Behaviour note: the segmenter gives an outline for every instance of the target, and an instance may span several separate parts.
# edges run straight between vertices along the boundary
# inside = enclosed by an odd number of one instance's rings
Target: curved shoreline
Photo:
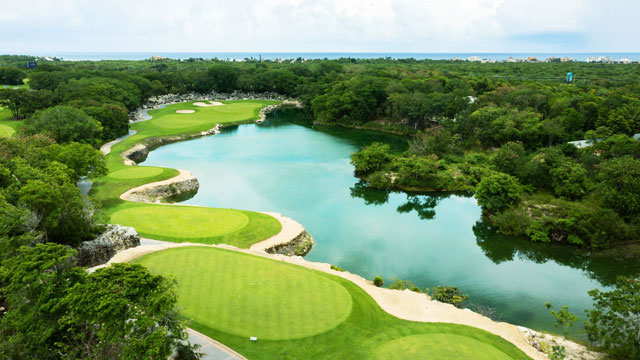
[[[149,239],[140,239],[146,244],[122,251],[116,255],[105,264],[90,269],[93,270],[107,266],[113,263],[129,262],[142,256],[155,252],[178,247],[195,246],[212,247],[235,251],[301,266],[310,269],[320,271],[341,277],[357,285],[368,294],[386,312],[398,318],[410,321],[447,323],[451,323],[470,326],[481,329],[507,340],[533,359],[547,359],[546,355],[535,349],[529,342],[518,326],[503,322],[496,322],[486,317],[467,309],[460,309],[451,305],[431,300],[427,295],[407,290],[402,291],[376,287],[371,282],[356,274],[332,270],[329,263],[320,263],[308,261],[299,256],[289,256],[277,254],[270,254],[259,250],[241,249],[228,245],[212,245],[193,243],[174,243]]]
[[[254,244],[247,250],[228,245],[210,245],[194,243],[174,243],[143,238],[147,244],[121,251],[104,264],[90,269],[94,270],[118,262],[127,262],[149,253],[176,247],[191,246],[209,246],[226,249],[286,262],[339,276],[356,284],[371,296],[384,311],[398,318],[411,321],[453,323],[475,327],[499,336],[513,344],[533,359],[547,359],[546,355],[539,351],[530,344],[522,329],[515,325],[503,322],[499,323],[467,309],[460,309],[448,304],[432,301],[428,296],[407,290],[401,291],[375,287],[371,282],[358,275],[347,272],[341,272],[330,269],[330,264],[306,261],[302,257],[266,253],[268,249],[290,242],[306,232],[300,224],[277,213],[265,213],[276,218],[282,225],[281,231],[270,238]],[[128,190],[121,194],[120,198],[124,200],[140,202],[131,196],[137,191],[162,186],[168,186],[192,178],[198,181],[190,172],[179,170],[180,174],[172,178],[139,186]],[[167,137],[168,142],[156,139],[158,146],[195,137],[219,133],[212,130],[220,129],[217,125],[214,129],[198,134]],[[133,133],[104,145],[108,154],[111,146],[136,133],[132,129]],[[137,143],[121,154],[138,146],[144,146],[147,153],[153,149],[149,144]],[[134,161],[123,155],[126,165],[137,165]],[[259,117],[256,123],[264,122],[262,108]]]

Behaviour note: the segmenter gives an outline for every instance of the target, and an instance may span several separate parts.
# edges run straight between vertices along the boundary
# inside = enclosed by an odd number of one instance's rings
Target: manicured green
[[[372,355],[372,359],[388,360],[417,359],[443,360],[456,359],[493,360],[511,359],[511,357],[494,347],[485,343],[468,337],[452,334],[425,334],[408,336],[387,342],[376,348]]]
[[[160,174],[164,171],[160,168],[141,166],[133,166],[129,168],[116,171],[109,174],[109,177],[117,179],[124,179],[147,178],[152,177]]]
[[[277,104],[277,101],[227,101],[225,105],[209,107],[198,107],[189,102],[170,105],[164,108],[150,111],[151,120],[135,123],[130,127],[138,133],[112,147],[106,159],[109,174],[95,181],[90,195],[102,203],[102,212],[110,218],[110,222],[134,227],[142,236],[160,240],[180,242],[186,241],[213,244],[223,243],[244,248],[277,234],[281,229],[281,224],[273,217],[259,213],[229,209],[220,209],[135,203],[121,200],[119,196],[127,190],[145,184],[168,179],[177,175],[178,171],[174,169],[142,166],[130,166],[124,165],[121,153],[138,143],[153,138],[199,133],[212,128],[219,124],[233,124],[247,122],[257,119],[259,110],[268,105]],[[196,113],[186,114],[177,114],[175,110],[194,109]]]
[[[238,252],[215,248],[192,247],[170,249],[146,255],[133,261],[148,267],[152,273],[176,276],[178,287],[180,312],[189,319],[189,326],[223,343],[251,359],[360,359],[383,358],[389,353],[407,348],[407,358],[506,359],[528,359],[526,355],[506,340],[482,330],[466,326],[442,323],[424,323],[407,321],[396,318],[383,311],[371,297],[355,284],[342,278],[297,266]],[[249,336],[258,336],[258,342],[249,342]]]
[[[153,253],[139,261],[156,273],[177,277],[180,284],[178,305],[184,315],[204,324],[238,336],[275,340],[307,337],[327,331],[339,325],[349,316],[352,306],[351,296],[343,286],[308,269],[257,257],[236,254],[232,252],[200,247],[188,247]]]
[[[17,121],[12,119],[11,113],[7,108],[0,107],[0,137],[8,137],[14,134],[18,125],[21,124],[21,121]]]
[[[248,211],[199,207],[131,203],[127,202],[117,207],[111,215],[111,222],[134,227],[144,237],[160,240],[183,242],[184,241],[211,244],[224,243],[247,249],[254,243],[270,237],[278,233],[281,229],[281,224],[274,218],[265,214]]]

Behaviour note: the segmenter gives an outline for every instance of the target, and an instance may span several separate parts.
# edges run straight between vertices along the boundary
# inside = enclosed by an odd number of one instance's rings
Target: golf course
[[[424,323],[401,320],[385,312],[370,296],[354,283],[336,276],[273,260],[224,249],[194,246],[169,249],[149,254],[133,261],[149,268],[151,272],[176,278],[178,285],[178,305],[181,312],[189,321],[189,327],[223,343],[250,359],[267,359],[280,358],[303,359],[335,358],[340,359],[395,359],[418,358],[441,359],[528,359],[526,355],[512,344],[496,335],[469,326],[441,323]],[[248,341],[251,336],[258,337],[258,342]]]
[[[319,271],[263,257],[226,249],[197,246],[187,246],[149,253],[132,261],[147,267],[154,273],[168,276],[177,280],[179,312],[188,320],[188,326],[232,348],[250,359],[296,358],[384,359],[405,357],[439,359],[463,358],[492,359],[528,359],[523,352],[507,340],[480,329],[464,325],[408,321],[397,318],[384,311],[369,294],[360,287],[346,279]],[[226,101],[220,106],[196,106],[191,102],[175,104],[149,111],[152,119],[131,124],[134,134],[113,145],[106,158],[109,173],[94,182],[90,195],[102,202],[104,214],[110,217],[110,222],[134,227],[142,237],[172,242],[185,242],[205,244],[226,244],[245,249],[281,231],[279,220],[265,214],[242,210],[134,202],[121,199],[120,195],[134,187],[175,177],[180,171],[167,168],[125,165],[121,154],[135,145],[159,138],[201,133],[221,124],[226,125],[255,121],[262,107],[277,103],[265,101]],[[249,341],[250,337],[258,337],[257,343]]]
[[[144,237],[167,241],[213,244],[224,243],[246,249],[253,244],[277,234],[281,229],[281,224],[275,218],[261,213],[231,209],[219,209],[199,207],[160,204],[138,203],[121,199],[120,195],[130,189],[146,184],[169,179],[180,173],[174,169],[154,167],[125,165],[122,153],[136,144],[155,139],[180,135],[185,137],[206,131],[218,125],[238,124],[255,120],[261,108],[279,103],[275,101],[229,101],[220,106],[197,106],[190,102],[175,104],[159,109],[148,111],[152,119],[135,123],[130,126],[135,134],[112,146],[106,157],[108,174],[94,182],[90,195],[101,202],[103,214],[110,217],[112,223],[134,227]],[[177,113],[186,110],[194,111],[189,113]]]

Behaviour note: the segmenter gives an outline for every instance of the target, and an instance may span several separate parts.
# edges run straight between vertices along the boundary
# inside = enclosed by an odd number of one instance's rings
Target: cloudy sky
[[[213,0],[207,1],[177,0],[34,0],[28,1],[0,0],[0,53],[13,53],[105,51],[217,52],[228,51],[275,52],[425,52],[640,52],[640,41],[636,38],[640,32],[640,0],[317,0]]]

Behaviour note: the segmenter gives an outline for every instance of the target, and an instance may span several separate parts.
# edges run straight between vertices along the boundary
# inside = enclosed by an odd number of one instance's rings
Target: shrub
[[[387,189],[391,187],[392,186],[392,182],[390,177],[383,171],[378,171],[374,173],[367,179],[369,185],[374,188],[381,189]]]
[[[384,285],[384,281],[382,277],[378,276],[376,276],[373,280],[373,284],[378,287],[382,287]]]
[[[502,173],[497,173],[481,180],[476,187],[475,196],[481,206],[490,213],[494,213],[505,209],[519,203],[522,190],[517,179],[509,175]]]
[[[334,270],[341,272],[345,272],[343,271],[345,270],[335,265],[331,265],[330,267],[333,271]]]
[[[468,300],[468,296],[461,291],[458,287],[452,286],[437,286],[431,289],[426,289],[426,292],[434,299],[440,302],[451,304],[457,307],[461,307],[462,303],[467,300]]]
[[[355,168],[356,174],[367,174],[376,171],[381,170],[384,165],[391,161],[390,146],[386,144],[374,143],[369,146],[351,155],[351,163]]]
[[[498,232],[508,235],[524,235],[531,224],[531,219],[528,215],[523,207],[518,207],[516,208],[510,208],[491,216],[490,219],[490,223],[498,228]]]
[[[414,284],[410,281],[406,280],[401,280],[396,278],[393,283],[389,286],[390,289],[399,290],[403,290],[408,289],[415,292],[421,293],[421,290]]]

